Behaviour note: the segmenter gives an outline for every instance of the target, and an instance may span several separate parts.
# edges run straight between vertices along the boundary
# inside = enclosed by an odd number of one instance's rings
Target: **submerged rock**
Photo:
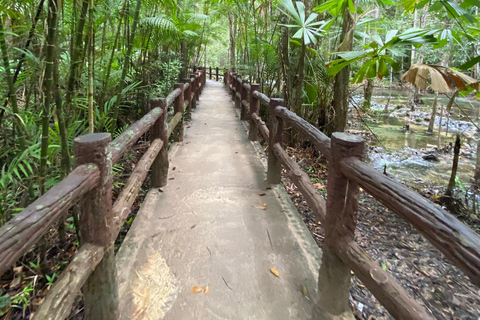
[[[428,155],[424,155],[422,158],[425,160],[438,162],[439,161],[438,157],[434,154],[426,154]]]

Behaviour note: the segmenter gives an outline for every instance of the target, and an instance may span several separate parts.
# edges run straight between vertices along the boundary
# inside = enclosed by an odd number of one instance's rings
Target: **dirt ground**
[[[447,319],[476,320],[480,319],[480,288],[474,286],[462,272],[454,266],[415,229],[408,223],[386,208],[375,199],[365,192],[361,191],[359,197],[358,224],[356,231],[356,242],[385,270],[391,273],[409,294],[425,306],[435,319]],[[357,319],[393,319],[368,290],[357,278],[353,276],[350,297],[350,303]],[[318,158],[318,153],[312,148],[287,148],[289,155],[295,159],[309,176],[320,193],[326,195],[326,163],[325,159]],[[291,198],[318,245],[322,247],[324,234],[321,223],[317,220],[301,194],[284,174],[283,181],[284,185]]]

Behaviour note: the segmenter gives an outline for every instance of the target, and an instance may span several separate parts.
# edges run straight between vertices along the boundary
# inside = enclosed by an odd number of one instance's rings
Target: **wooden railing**
[[[396,319],[433,319],[423,306],[409,296],[390,274],[385,271],[355,243],[354,234],[357,222],[357,197],[360,186],[381,202],[388,208],[409,222],[455,265],[465,273],[475,285],[480,286],[480,237],[473,231],[445,210],[362,162],[364,143],[361,137],[345,133],[334,133],[331,139],[309,123],[284,107],[282,99],[270,98],[260,92],[258,84],[249,84],[238,75],[232,72],[226,72],[224,79],[236,107],[240,108],[241,120],[249,120],[249,140],[258,140],[259,132],[268,143],[268,182],[274,184],[281,183],[281,167],[285,168],[290,180],[294,182],[324,227],[325,233],[322,261],[319,277],[319,295],[314,312],[321,318],[331,319],[335,316],[352,314],[349,305],[349,297],[351,270]],[[288,155],[282,146],[283,127],[285,122],[305,136],[328,160],[327,202],[315,189],[308,176]],[[268,127],[260,117],[258,110],[260,102],[269,108]]]
[[[37,320],[66,319],[76,296],[83,286],[85,319],[118,320],[118,298],[115,259],[113,244],[151,167],[151,184],[154,189],[166,185],[168,166],[168,140],[173,131],[177,129],[176,141],[183,141],[183,116],[185,108],[189,110],[195,107],[206,80],[206,71],[202,69],[190,75],[185,83],[175,84],[175,89],[165,98],[155,98],[150,100],[151,111],[112,141],[109,133],[94,133],[74,138],[74,149],[77,167],[66,177],[0,229],[0,275],[13,266],[17,260],[23,255],[74,205],[78,203],[80,208],[80,220],[81,246],[72,261],[62,273],[33,318]],[[134,169],[128,181],[116,201],[112,205],[112,167],[120,158],[129,146],[131,146],[152,127],[150,146]],[[167,110],[173,103],[174,109],[174,116],[167,122]]]

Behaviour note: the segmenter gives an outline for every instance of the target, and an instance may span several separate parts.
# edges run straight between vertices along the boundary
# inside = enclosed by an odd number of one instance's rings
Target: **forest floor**
[[[381,267],[391,273],[408,293],[426,307],[436,319],[447,319],[478,320],[480,316],[480,289],[474,286],[462,272],[454,266],[415,229],[408,223],[386,208],[374,198],[361,189],[359,197],[358,224],[356,231],[356,241],[374,260],[378,261]],[[353,276],[350,302],[357,319],[393,319],[370,292],[357,278]],[[320,157],[317,151],[312,148],[287,148],[290,156],[294,158],[309,176],[320,193],[326,194],[326,160]],[[324,234],[322,226],[308,206],[303,196],[284,174],[283,181],[284,185],[292,200],[320,248],[322,247]]]

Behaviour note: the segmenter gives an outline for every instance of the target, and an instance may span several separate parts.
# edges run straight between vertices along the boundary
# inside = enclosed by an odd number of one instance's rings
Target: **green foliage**
[[[389,51],[396,48],[414,45],[416,46],[426,44],[436,44],[437,41],[433,34],[437,30],[425,30],[413,28],[407,30],[401,34],[397,35],[398,30],[389,30],[386,34],[384,39],[377,35],[370,36],[372,42],[362,47],[362,50],[357,51],[339,52],[335,53],[341,58],[331,62],[328,69],[329,75],[334,76],[341,70],[348,65],[361,59],[365,59],[363,65],[354,77],[351,83],[360,83],[366,78],[370,79],[376,77],[381,79],[385,76],[389,75],[389,66],[398,72],[400,64],[389,55]]]
[[[180,73],[182,66],[181,61],[173,55],[174,56],[166,55],[164,59],[169,59],[168,60],[156,62],[152,67],[156,68],[161,76],[157,80],[153,85],[154,89],[153,93],[159,96],[165,97],[172,91],[173,85],[177,82],[179,73]]]
[[[316,37],[320,37],[322,33],[321,28],[327,24],[323,21],[316,21],[318,14],[312,12],[307,18],[305,11],[305,6],[302,2],[298,1],[296,3],[296,8],[293,4],[291,0],[277,0],[278,4],[277,8],[295,22],[295,24],[286,24],[285,26],[290,27],[288,28],[298,29],[292,37],[297,39],[301,39],[304,45],[311,43],[316,44],[317,42]]]

